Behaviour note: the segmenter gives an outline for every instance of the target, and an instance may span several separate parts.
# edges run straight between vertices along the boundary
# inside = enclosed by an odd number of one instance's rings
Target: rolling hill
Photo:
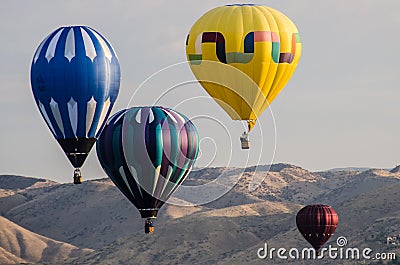
[[[82,256],[91,252],[93,250],[87,249],[80,249],[69,244],[53,240],[29,231],[3,217],[0,216],[0,264],[9,264],[27,262],[48,262],[61,263],[68,258]]]
[[[288,262],[292,264],[355,264],[355,260],[341,261],[325,259],[321,261],[300,260],[262,260],[257,257],[257,250],[267,244],[277,248],[310,247],[296,229],[295,216],[298,210],[306,204],[323,203],[333,206],[339,215],[339,225],[335,235],[327,244],[335,246],[337,237],[345,236],[350,247],[368,247],[376,251],[390,251],[400,253],[400,246],[385,244],[386,235],[400,235],[400,173],[380,169],[356,170],[339,170],[319,172],[311,172],[300,167],[287,164],[276,164],[243,169],[231,168],[207,168],[194,171],[184,183],[198,190],[198,194],[180,190],[171,202],[189,205],[194,203],[201,191],[206,203],[192,206],[165,205],[156,221],[156,232],[150,236],[143,233],[143,221],[136,210],[115,187],[109,179],[89,180],[78,186],[19,176],[0,176],[0,191],[0,212],[9,225],[1,224],[1,230],[15,236],[17,223],[27,233],[33,233],[30,237],[26,236],[25,252],[13,250],[0,238],[0,254],[4,259],[0,264],[17,264],[23,262],[36,262],[40,264],[57,264],[61,260],[66,264],[280,264]],[[29,252],[37,239],[50,243],[36,243],[47,247],[52,256],[34,254],[35,259],[28,259],[23,253]],[[201,188],[208,183],[216,183],[207,194]],[[206,201],[214,196],[213,192],[225,192],[213,200]]]

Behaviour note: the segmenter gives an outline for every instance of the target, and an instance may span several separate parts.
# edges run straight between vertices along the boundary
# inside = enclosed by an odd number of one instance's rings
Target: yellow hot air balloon
[[[248,124],[248,133],[252,129],[261,114],[282,90],[293,74],[300,58],[302,47],[298,31],[294,23],[282,13],[270,7],[252,4],[233,4],[215,8],[204,14],[192,27],[187,37],[186,44],[186,54],[192,71],[208,94],[222,107],[233,120],[245,120]],[[248,140],[246,131],[240,140],[247,140],[247,145],[242,143],[242,148],[248,149]]]

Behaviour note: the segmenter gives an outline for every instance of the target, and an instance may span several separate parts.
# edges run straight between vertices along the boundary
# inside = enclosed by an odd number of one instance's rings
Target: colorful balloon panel
[[[299,33],[293,22],[283,14],[276,10],[266,6],[247,4],[235,4],[215,8],[206,13],[192,26],[186,41],[186,53],[192,71],[203,87],[230,116],[233,120],[256,120],[259,116],[275,98],[287,83],[296,69],[301,53],[302,46]],[[228,66],[234,68],[239,71],[232,70]]]
[[[117,56],[109,42],[99,33],[90,27],[82,26],[68,26],[58,28],[43,40],[35,52],[31,67],[31,84],[35,101],[45,121],[52,133],[64,150],[70,160],[75,167],[80,167],[105,124],[118,95],[120,83],[120,67]]]
[[[191,170],[197,157],[198,151],[198,136],[196,128],[187,117],[171,109],[160,107],[137,107],[121,111],[112,116],[107,123],[98,141],[97,148],[98,159],[107,174],[126,197],[136,206],[143,218],[156,217],[159,209],[185,179]]]
[[[337,227],[338,223],[338,216],[335,210],[331,207],[327,205],[308,205],[301,209],[297,214],[296,218],[296,222],[298,229],[305,239],[318,251],[334,233]]]

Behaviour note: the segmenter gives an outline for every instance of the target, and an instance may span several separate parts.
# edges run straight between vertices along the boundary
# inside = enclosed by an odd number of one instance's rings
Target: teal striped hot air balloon
[[[134,107],[117,113],[109,119],[97,143],[97,153],[100,163],[107,174],[121,191],[135,206],[139,211],[142,217],[146,219],[145,232],[152,232],[153,227],[151,219],[156,217],[159,209],[185,179],[191,170],[197,157],[198,151],[198,136],[196,128],[188,118],[174,110],[161,107]]]

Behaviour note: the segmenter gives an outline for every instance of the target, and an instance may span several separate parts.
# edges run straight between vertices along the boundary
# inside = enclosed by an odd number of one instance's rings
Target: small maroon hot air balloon
[[[303,236],[313,247],[318,252],[321,248],[333,234],[338,224],[338,216],[335,210],[331,206],[319,204],[317,205],[310,205],[306,206],[300,210],[297,214],[296,218],[296,222],[298,229]]]

